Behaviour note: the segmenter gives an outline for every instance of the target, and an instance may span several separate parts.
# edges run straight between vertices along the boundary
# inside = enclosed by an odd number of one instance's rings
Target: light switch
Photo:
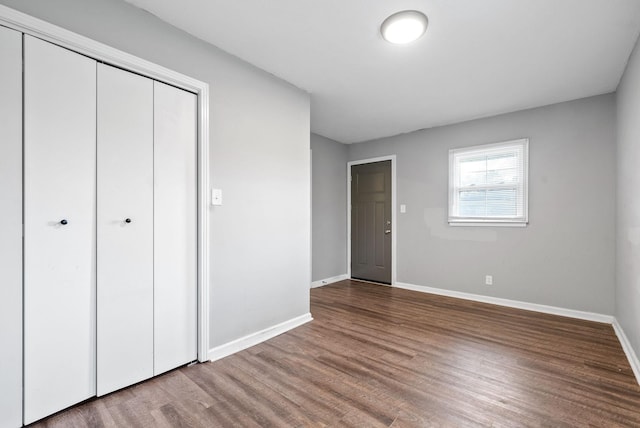
[[[406,213],[406,206],[405,204],[401,204],[400,207],[400,212],[402,213]]]
[[[222,205],[222,190],[213,188],[211,190],[211,205],[215,206],[219,206]]]

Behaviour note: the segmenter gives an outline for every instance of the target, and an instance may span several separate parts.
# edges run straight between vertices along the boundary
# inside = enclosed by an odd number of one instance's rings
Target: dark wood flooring
[[[182,368],[138,385],[79,405],[45,420],[35,426],[60,427],[268,427],[310,426],[399,427],[437,426],[450,427],[484,426],[501,427],[537,426],[552,427],[640,427],[640,389],[611,326],[606,325],[352,281],[345,281],[311,291],[311,311],[316,320],[257,346],[218,361]]]

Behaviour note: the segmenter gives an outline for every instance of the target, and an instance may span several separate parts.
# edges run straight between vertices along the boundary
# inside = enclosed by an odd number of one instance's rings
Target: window
[[[481,225],[485,224],[500,225],[525,226],[528,220],[527,182],[528,178],[528,138],[496,144],[492,144],[449,150],[449,225]]]

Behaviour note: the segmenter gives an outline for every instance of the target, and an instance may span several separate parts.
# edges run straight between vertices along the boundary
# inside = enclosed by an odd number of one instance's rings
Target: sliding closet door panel
[[[153,376],[153,80],[100,63],[98,70],[98,238],[97,373],[98,395],[102,395]]]
[[[0,354],[0,427],[18,427],[22,425],[22,33],[0,26],[0,98],[0,276]]]
[[[197,359],[197,292],[196,281],[197,263],[196,259],[197,243],[196,237],[197,219],[196,137],[197,121],[197,100],[194,94],[155,81],[155,116],[154,123],[155,147],[154,154],[155,176],[154,185],[155,247],[155,375]]]
[[[24,397],[25,423],[32,422],[95,395],[95,196],[96,62],[81,55],[29,36],[25,36],[24,65],[24,214],[25,221],[24,250]]]

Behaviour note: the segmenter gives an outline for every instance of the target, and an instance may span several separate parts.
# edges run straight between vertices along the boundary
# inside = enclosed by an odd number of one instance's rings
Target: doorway
[[[393,285],[396,279],[395,264],[396,235],[395,214],[395,156],[388,156],[348,163],[348,241],[347,246],[348,258],[347,263],[351,278]]]

